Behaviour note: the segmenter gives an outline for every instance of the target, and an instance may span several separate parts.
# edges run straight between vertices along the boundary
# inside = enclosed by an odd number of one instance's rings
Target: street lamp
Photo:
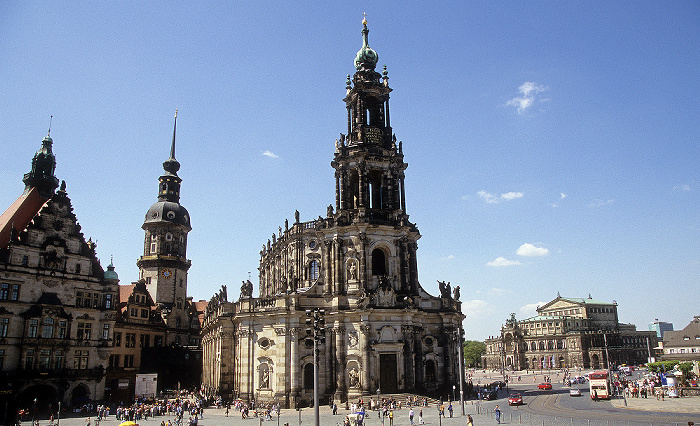
[[[32,422],[32,426],[34,425],[36,412],[37,400],[37,398],[34,398],[33,403],[33,409]]]
[[[325,310],[317,308],[313,310],[308,309],[305,311],[307,316],[306,321],[307,328],[306,329],[307,336],[313,339],[313,353],[314,375],[314,392],[313,396],[314,402],[314,422],[315,426],[320,426],[319,395],[319,382],[318,359],[319,352],[318,343],[325,343]]]
[[[456,400],[455,397],[456,399],[455,394],[456,387],[454,384],[452,387],[453,392],[452,397],[453,395],[452,401],[455,401]]]

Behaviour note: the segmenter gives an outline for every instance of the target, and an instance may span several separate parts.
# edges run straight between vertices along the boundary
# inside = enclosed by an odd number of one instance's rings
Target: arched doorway
[[[425,364],[425,378],[427,383],[433,383],[436,381],[435,372],[435,364],[433,360],[427,360]]]
[[[25,410],[28,416],[35,415],[36,418],[48,418],[52,413],[55,414],[58,402],[58,394],[55,388],[46,384],[37,384],[29,387],[20,393],[17,399],[17,408]],[[31,418],[26,418],[23,420],[30,420],[31,423]]]
[[[304,389],[309,390],[313,390],[314,386],[314,372],[313,363],[308,363],[304,366],[303,373],[303,385]]]
[[[81,384],[76,386],[71,393],[71,406],[74,408],[78,408],[90,402],[89,390],[86,386]]]
[[[593,369],[597,369],[600,368],[600,362],[599,358],[597,354],[593,354],[591,357],[591,366]]]

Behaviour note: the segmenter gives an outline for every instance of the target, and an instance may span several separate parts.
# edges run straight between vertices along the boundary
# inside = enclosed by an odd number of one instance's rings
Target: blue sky
[[[437,279],[461,286],[467,338],[480,340],[496,333],[512,311],[520,320],[534,314],[534,307],[560,295],[618,301],[620,319],[644,329],[656,318],[684,327],[698,312],[700,269],[699,169],[700,3],[688,1],[496,2],[37,2],[0,2],[0,147],[0,208],[7,208],[23,190],[22,177],[47,130],[51,114],[57,177],[64,180],[85,236],[98,240],[98,253],[105,267],[112,255],[122,284],[137,280],[136,260],[142,253],[142,219],[157,196],[157,179],[168,156],[175,108],[179,109],[176,158],[181,162],[182,203],[191,213],[189,294],[207,300],[225,283],[234,297],[250,272],[256,287],[260,247],[298,208],[302,222],[323,215],[334,199],[332,159],[335,138],[346,129],[344,97],[346,75],[354,73],[353,58],[361,46],[361,13],[367,12],[370,44],[390,73],[392,125],[405,153],[407,212],[422,232],[418,251],[419,281],[431,294],[437,294]]]

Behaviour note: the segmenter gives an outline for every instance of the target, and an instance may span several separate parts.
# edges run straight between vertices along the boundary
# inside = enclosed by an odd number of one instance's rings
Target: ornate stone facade
[[[564,298],[558,295],[556,299],[542,306],[537,308],[538,316],[516,321],[514,313],[501,329],[500,335],[485,340],[487,353],[481,357],[483,368],[499,369],[532,370],[570,368],[603,368],[609,365],[646,363],[650,348],[654,348],[657,343],[656,333],[649,331],[637,331],[635,325],[619,323],[616,302],[608,303],[586,298]]]
[[[325,216],[302,223],[298,210],[291,226],[287,220],[260,250],[259,297],[252,298],[252,284],[244,281],[238,302],[211,302],[204,321],[202,342],[205,360],[203,382],[207,390],[228,396],[279,402],[292,407],[310,403],[313,391],[313,343],[305,331],[305,309],[325,309],[326,339],[319,349],[320,394],[323,399],[341,402],[373,394],[409,391],[426,392],[449,388],[459,382],[458,354],[459,328],[463,319],[460,302],[448,291],[439,297],[430,296],[420,285],[417,274],[417,242],[421,235],[406,213],[403,149],[390,127],[388,72],[375,72],[377,54],[368,46],[368,30],[365,22],[363,29],[363,45],[355,60],[356,72],[352,79],[348,76],[346,91],[347,134],[341,134],[331,164],[335,171],[335,203],[327,207]]]
[[[85,240],[63,182],[57,192],[58,181],[54,175],[55,161],[52,151],[52,139],[47,135],[32,162],[32,170],[24,176],[25,191],[0,217],[0,376],[0,415],[11,422],[18,408],[31,408],[34,400],[40,414],[47,414],[48,407],[55,409],[61,401],[64,408],[80,406],[90,400],[100,400],[104,397],[105,369],[109,358],[116,315],[118,292],[118,277],[111,264],[105,272],[95,254],[96,245],[91,239]]]

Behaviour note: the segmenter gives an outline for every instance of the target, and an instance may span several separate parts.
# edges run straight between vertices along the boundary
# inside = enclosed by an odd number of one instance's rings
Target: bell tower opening
[[[372,255],[372,275],[377,276],[382,276],[387,275],[386,258],[384,251],[378,248],[373,250]]]

